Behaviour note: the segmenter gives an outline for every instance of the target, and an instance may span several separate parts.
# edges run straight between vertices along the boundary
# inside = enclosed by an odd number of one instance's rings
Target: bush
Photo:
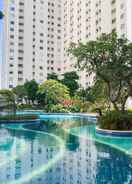
[[[15,120],[13,121],[18,120],[33,120],[38,119],[38,116],[36,115],[0,115],[0,121],[6,121],[11,120],[9,121],[13,120],[11,121]]]
[[[104,115],[100,117],[99,118],[99,127],[103,129],[118,130],[132,130],[132,112],[127,112],[129,111],[123,112],[125,113],[114,111],[110,111],[112,112],[108,112]]]
[[[71,112],[79,112],[83,113],[90,112],[91,103],[89,102],[84,102],[80,100],[76,100],[74,104],[70,106],[70,107]]]
[[[52,105],[50,112],[59,113],[68,113],[70,111],[62,105],[60,104],[56,104],[58,105]]]
[[[79,104],[73,104],[73,105],[69,107],[69,111],[75,113],[80,112],[81,108]]]
[[[23,110],[32,109],[32,105],[28,104],[20,104],[22,105],[17,105],[17,109],[19,110]]]

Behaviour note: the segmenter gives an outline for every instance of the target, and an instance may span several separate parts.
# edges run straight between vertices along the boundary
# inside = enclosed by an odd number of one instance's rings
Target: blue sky
[[[1,66],[2,56],[1,52],[2,54],[2,21],[0,19],[0,80],[1,82]],[[0,10],[2,10],[3,5],[3,1],[5,0],[0,0]],[[0,87],[1,87],[1,83],[0,82]]]
[[[3,0],[0,0],[0,10],[2,10],[3,4]],[[0,31],[2,26],[1,23],[0,21],[0,23]]]
[[[1,48],[2,42],[2,21],[0,19],[0,63],[1,61],[1,54],[2,46]],[[0,0],[0,11],[2,8],[3,4],[3,0]]]
[[[2,10],[3,4],[3,0],[0,0],[0,10]],[[0,22],[0,39],[1,37],[1,32],[2,24],[0,20]]]

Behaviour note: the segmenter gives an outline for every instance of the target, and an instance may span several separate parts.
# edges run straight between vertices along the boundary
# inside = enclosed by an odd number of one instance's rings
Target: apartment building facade
[[[61,31],[62,27],[61,22],[61,0],[15,0],[8,0],[4,2],[4,13],[5,11],[3,38],[4,36],[4,46],[3,44],[4,50],[2,68],[2,88],[11,88],[17,85],[21,85],[27,80],[35,79],[39,83],[40,83],[47,78],[47,72],[60,72],[61,64],[60,65],[62,54],[61,49],[63,48],[62,46]]]
[[[130,0],[95,0],[65,0],[64,3],[64,59],[63,70],[66,71],[74,70],[75,58],[71,57],[66,51],[72,42],[77,43],[82,42],[84,43],[90,40],[94,40],[98,37],[103,33],[109,33],[115,30],[118,34],[120,36],[125,36],[130,40],[132,41],[132,1]],[[84,87],[87,87],[93,84],[93,75],[90,74],[85,72],[79,72],[80,80],[80,85]]]
[[[6,15],[4,22],[4,51],[2,69],[2,88],[11,88],[17,85],[22,84],[27,80],[35,79],[39,83],[40,83],[47,78],[47,74],[55,72],[60,75],[65,72],[75,70],[75,59],[66,52],[72,42],[77,43],[82,42],[86,42],[90,40],[94,40],[103,33],[109,33],[114,30],[121,36],[125,36],[132,41],[132,0],[67,0],[12,0],[8,0],[4,2],[4,11]],[[88,87],[88,86],[92,85],[93,79],[93,75],[85,72],[78,72],[80,79],[80,86]]]

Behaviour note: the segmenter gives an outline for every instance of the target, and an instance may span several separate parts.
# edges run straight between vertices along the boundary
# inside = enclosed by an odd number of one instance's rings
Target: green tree
[[[77,92],[75,97],[78,98],[79,96],[80,100],[82,100],[84,102],[88,101],[89,102],[93,103],[94,102],[94,98],[91,92],[91,87],[89,87],[85,89],[83,88],[82,88],[78,91]]]
[[[29,104],[30,104],[31,101],[34,105],[34,102],[37,98],[38,84],[35,80],[30,80],[32,81],[26,81],[24,84],[24,86],[26,93]]]
[[[26,101],[26,97],[27,95],[26,90],[24,86],[25,85],[19,85],[14,88],[13,89],[13,93],[16,95],[17,103],[22,102],[23,102],[24,98]]]
[[[82,100],[83,103],[88,105],[88,107],[89,105],[88,110],[96,111],[94,110],[98,111],[102,109],[102,110],[109,109],[110,109],[110,106],[107,95],[105,94],[107,94],[107,90],[106,86],[104,82],[100,80],[95,80],[97,81],[93,84],[94,85],[85,89],[82,89],[78,90],[75,96],[76,99],[78,99]]]
[[[47,80],[57,80],[58,82],[58,75],[55,73],[49,73],[47,77]]]
[[[69,92],[68,88],[64,85],[55,80],[48,80],[46,81],[39,86],[39,90],[38,93],[41,97],[41,102],[44,103],[40,105],[46,105],[50,106],[51,105],[55,105],[59,103],[64,99],[68,99],[70,98],[69,96]]]
[[[63,77],[65,77],[61,80],[62,84],[66,85],[69,89],[70,91],[70,96],[74,96],[76,91],[80,88],[79,87],[78,81],[79,77],[75,71],[71,71],[73,72],[68,72],[63,74]]]
[[[101,112],[101,108],[103,110],[109,109],[110,111],[110,104],[109,99],[107,95],[107,87],[106,83],[103,82],[105,81],[100,80],[96,80],[94,84],[91,88],[90,93],[92,97],[93,101],[93,109],[97,110]]]
[[[1,10],[0,12],[0,18],[1,20],[4,16],[3,12]]]
[[[0,95],[4,101],[5,105],[5,108],[7,108],[15,114],[16,114],[16,107],[15,96],[13,92],[9,90],[5,89],[1,89],[3,90],[0,90]]]
[[[91,72],[95,74],[96,76],[96,80],[101,80],[106,84],[107,90],[107,94],[106,94],[109,100],[117,111],[125,111],[125,107],[127,99],[131,96],[132,96],[132,43],[130,43],[124,38],[118,38],[116,33],[114,32],[110,34],[104,34],[99,38],[95,41],[91,41],[85,44],[81,43],[78,45],[72,44],[71,49],[70,47],[69,52],[73,54],[77,59],[77,66],[78,66],[80,70],[86,70],[87,72]]]

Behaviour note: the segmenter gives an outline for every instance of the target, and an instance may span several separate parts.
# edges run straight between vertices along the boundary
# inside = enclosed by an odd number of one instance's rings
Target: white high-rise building
[[[4,11],[5,15],[4,22],[4,51],[2,69],[2,88],[11,88],[17,85],[21,85],[27,80],[35,79],[39,83],[43,81],[47,77],[47,73],[52,72],[60,72],[61,70],[62,51],[63,45],[61,37],[62,27],[61,22],[62,24],[61,13],[61,0],[5,0],[4,3]]]
[[[98,37],[103,33],[109,33],[115,30],[118,34],[120,36],[125,36],[130,40],[132,41],[132,1],[130,0],[75,0],[64,0],[64,59],[63,70],[65,71],[69,71],[74,69],[75,58],[72,58],[66,51],[69,47],[72,42],[77,43],[82,42],[84,43],[90,40],[94,40]],[[93,76],[85,72],[79,72],[80,78],[80,84],[85,87],[87,87],[92,84],[93,79],[92,81]]]
[[[72,42],[78,43],[79,42],[86,42],[90,40],[94,40],[103,33],[109,33],[114,30],[116,30],[119,36],[127,36],[128,39],[132,41],[132,0],[6,0],[4,3],[4,10],[5,14],[4,23],[4,51],[2,69],[2,88],[11,88],[19,84],[23,84],[27,80],[35,79],[39,83],[46,79],[48,73],[57,73],[60,75],[65,72],[71,71],[75,69],[74,64],[76,59],[68,55],[67,50]],[[93,76],[85,72],[79,72],[80,80],[80,84],[85,87],[91,85]]]

